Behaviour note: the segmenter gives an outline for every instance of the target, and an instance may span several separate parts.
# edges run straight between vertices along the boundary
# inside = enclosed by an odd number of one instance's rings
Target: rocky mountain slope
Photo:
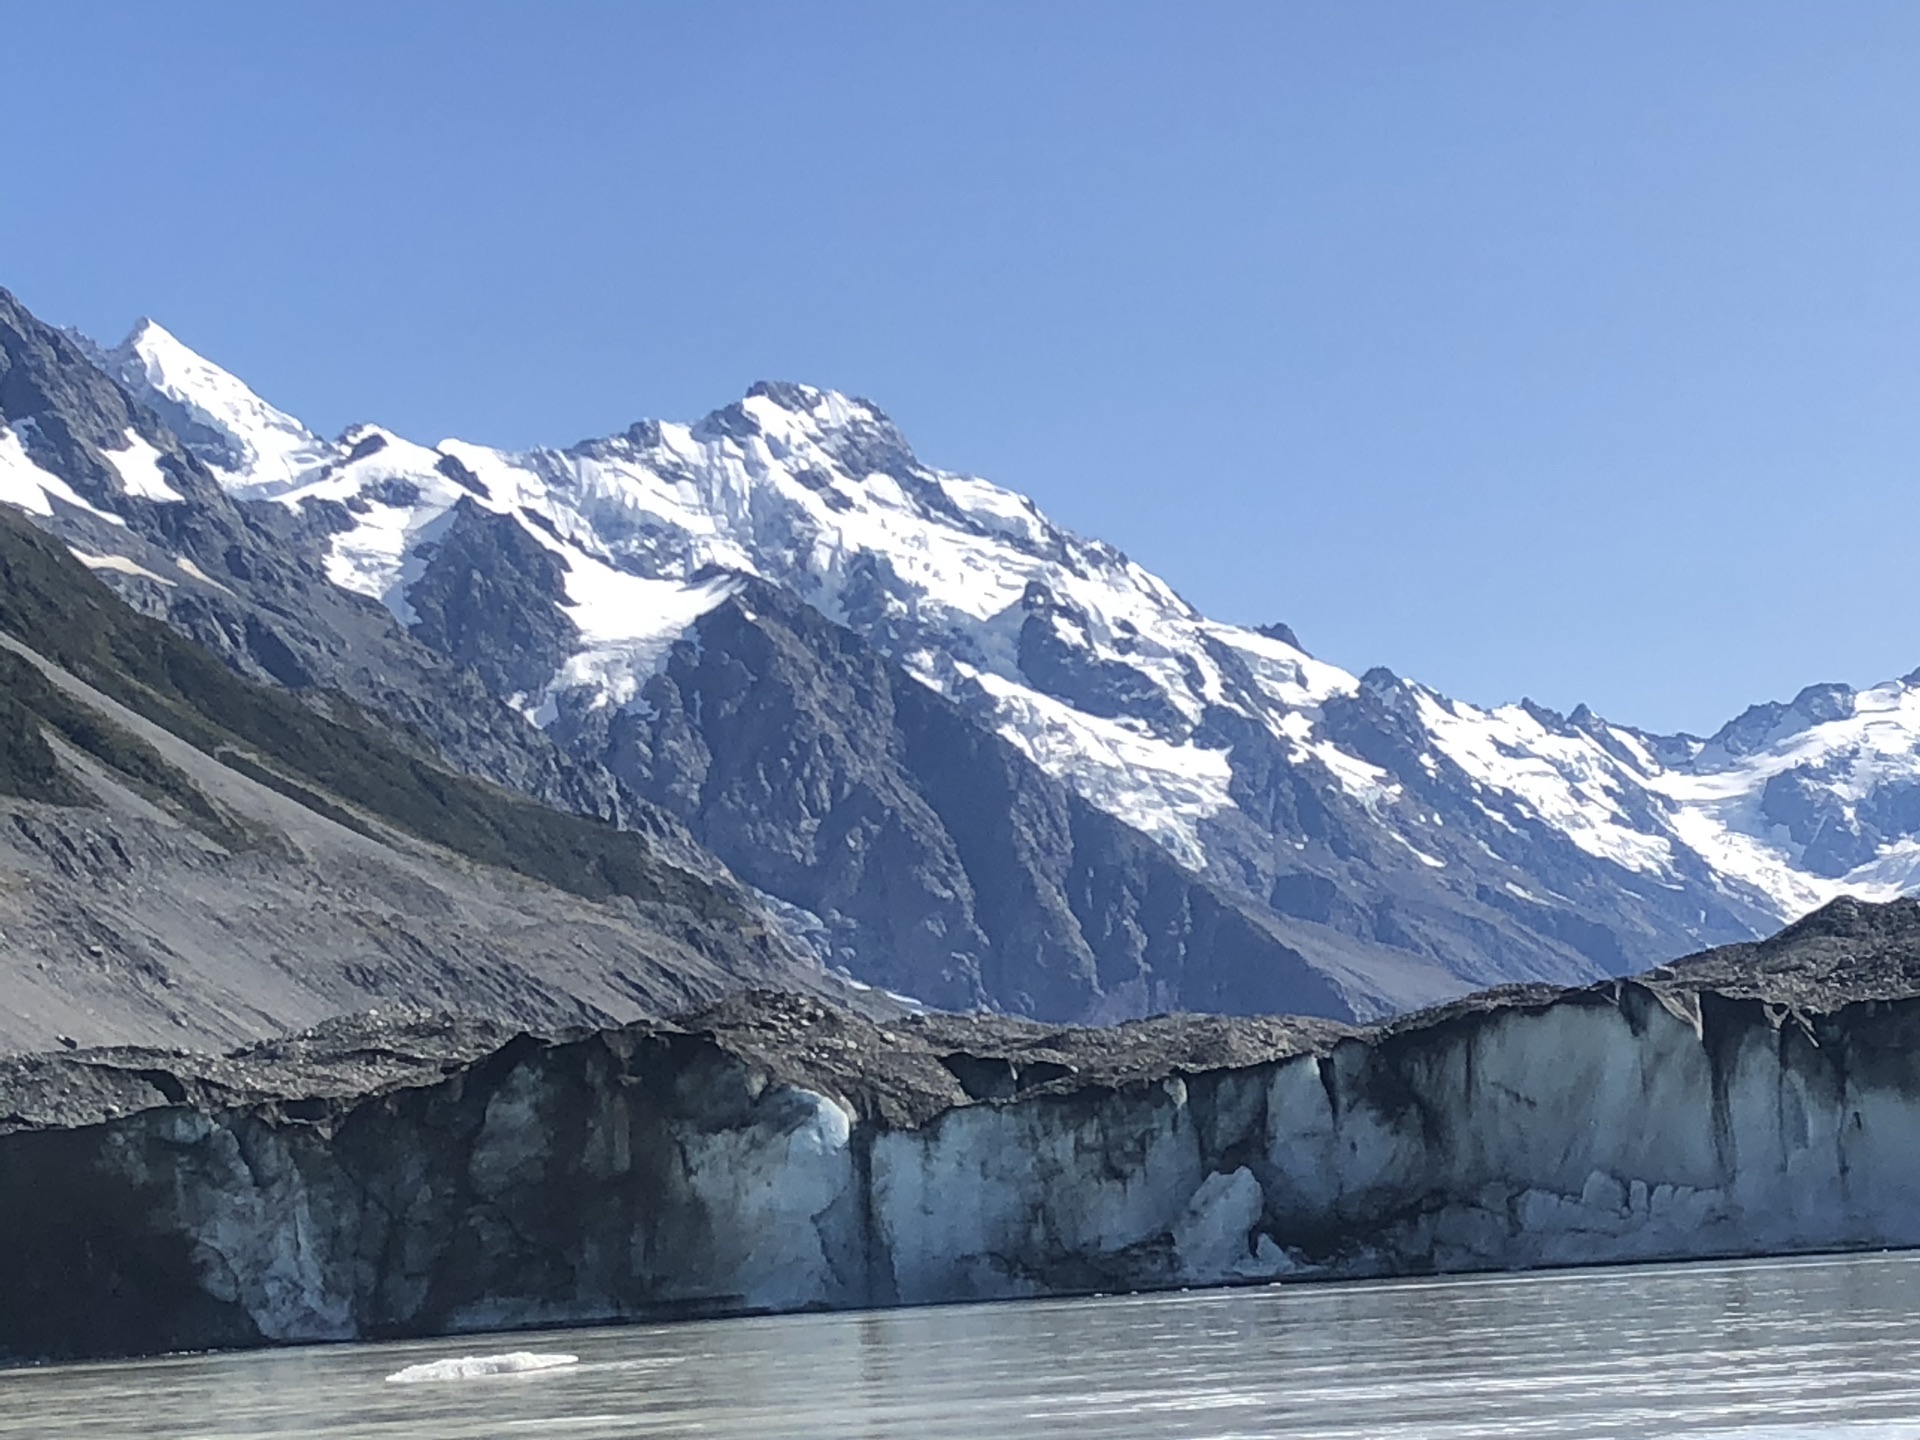
[[[672,1010],[750,984],[846,993],[774,929],[751,893],[725,877],[689,871],[648,838],[452,772],[424,742],[408,744],[339,692],[288,690],[248,680],[164,624],[133,612],[61,543],[0,508],[0,993],[0,1052],[74,1040],[230,1044],[375,1004],[434,1005],[525,1026],[597,1023]]]
[[[1886,898],[1911,886],[1920,829],[1920,686],[1812,687],[1790,704],[1755,707],[1710,738],[1649,735],[1579,710],[1565,717],[1526,703],[1485,710],[1376,669],[1358,677],[1312,658],[1283,625],[1256,632],[1210,621],[1112,547],[1062,531],[1020,495],[924,464],[873,404],[797,385],[765,385],[693,425],[652,422],[564,449],[511,454],[450,440],[429,449],[373,425],[325,441],[149,322],[97,363],[169,421],[230,496],[278,509],[317,543],[316,563],[342,590],[380,602],[421,645],[465,666],[589,774],[608,771],[682,820],[752,883],[801,910],[829,959],[862,977],[1022,1009],[1036,990],[977,981],[1002,965],[979,920],[1015,902],[963,861],[901,904],[845,878],[846,857],[796,836],[857,837],[874,813],[929,854],[950,838],[826,765],[793,787],[787,822],[750,834],[727,819],[728,798],[777,783],[676,695],[689,665],[725,669],[738,657],[711,654],[717,630],[768,653],[795,653],[760,630],[769,592],[800,602],[1001,739],[1085,805],[1150,838],[1212,898],[1268,922],[1364,1016],[1503,980],[1572,981],[1631,969],[1699,945],[1753,937],[1840,893]],[[763,733],[796,721],[852,747],[826,656],[803,685],[742,667]],[[900,934],[930,908],[953,937],[906,947],[920,957],[903,976]],[[930,894],[979,892],[957,921]],[[1155,999],[1136,986],[1108,1007],[1138,1013]],[[903,756],[917,747],[890,716],[891,745]],[[906,762],[907,789],[935,783]]]
[[[1920,1243],[1920,1044],[1920,904],[1868,907],[1843,899],[1768,942],[1577,990],[1515,986],[1378,1026],[1179,1016],[1087,1032],[996,1017],[917,1016],[876,1024],[792,995],[740,996],[674,1020],[540,1039],[456,1023],[347,1022],[220,1056],[119,1049],[0,1062],[0,1267],[14,1302],[0,1307],[0,1355],[58,1357],[716,1314]]]
[[[73,553],[138,608],[163,618],[247,676],[295,688],[336,688],[406,733],[426,736],[456,766],[568,808],[620,819],[620,797],[609,779],[570,761],[491,697],[475,676],[409,637],[383,608],[331,583],[313,557],[318,539],[282,508],[236,504],[213,476],[154,414],[94,368],[74,341],[41,323],[0,290],[0,499],[66,540]]]
[[[789,892],[755,897],[761,913],[829,961],[953,1006],[985,1005],[1087,1019],[1165,1008],[1300,1009],[1344,1015],[1381,1005],[1374,976],[1412,972],[1409,994],[1444,993],[1447,976],[1422,976],[1418,963],[1368,945],[1218,894],[1124,827],[1077,802],[1022,755],[987,737],[849,633],[794,612],[773,646],[789,661],[751,688],[752,714],[727,700],[738,678],[708,669],[685,680],[701,735],[641,734],[637,709],[574,708],[561,745],[485,689],[525,669],[540,614],[520,604],[546,552],[493,512],[460,512],[435,549],[439,589],[422,590],[411,636],[386,608],[326,581],[327,542],[351,507],[285,506],[229,497],[196,455],[85,360],[78,346],[12,305],[0,326],[12,500],[130,602],[214,649],[241,674],[275,681],[309,699],[332,690],[360,703],[363,722],[391,725],[400,744],[432,743],[453,763],[546,802],[635,829],[679,866],[731,884],[718,849],[749,882]],[[970,761],[915,771],[897,718],[930,707]],[[120,473],[125,434],[141,438],[166,486],[129,489]],[[968,792],[971,777],[998,786],[1008,808],[998,815]],[[45,442],[49,433],[79,438],[62,448]],[[763,741],[785,747],[775,764]]]

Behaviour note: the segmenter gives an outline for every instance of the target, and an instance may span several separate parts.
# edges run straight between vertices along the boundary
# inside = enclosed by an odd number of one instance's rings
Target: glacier
[[[0,1353],[33,1357],[452,1333],[612,1321],[1920,1244],[1920,990],[1912,957],[1920,907],[1837,903],[1773,940],[1619,982],[1497,991],[1364,1030],[1324,1023],[1170,1017],[1105,1031],[1064,1031],[1003,1019],[925,1015],[879,1024],[795,996],[749,995],[680,1019],[544,1040],[523,1036],[481,1054],[422,1053],[396,1078],[390,1037],[380,1084],[286,1079],[184,1054],[63,1054],[0,1072],[0,1264],[21,1302],[0,1307]]]

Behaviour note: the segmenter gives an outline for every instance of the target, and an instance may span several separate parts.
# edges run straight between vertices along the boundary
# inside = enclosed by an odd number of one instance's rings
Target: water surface
[[[569,1331],[372,1346],[341,1346],[0,1372],[0,1436],[53,1440],[319,1440],[485,1440],[692,1436],[729,1440],[1063,1436],[1147,1440],[1312,1437],[1335,1440],[1463,1440],[1467,1437],[1721,1436],[1728,1440],[1920,1436],[1920,1254],[1258,1289]],[[437,1359],[519,1350],[578,1355],[579,1365],[544,1372],[408,1385],[387,1384],[386,1375]]]

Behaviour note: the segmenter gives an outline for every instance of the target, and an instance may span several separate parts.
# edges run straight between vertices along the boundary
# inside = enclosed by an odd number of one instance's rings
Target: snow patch
[[[161,453],[130,427],[125,433],[126,448],[117,450],[104,450],[100,452],[116,471],[126,494],[163,503],[181,503],[185,499],[171,484],[160,464]]]
[[[1204,869],[1208,861],[1198,834],[1198,822],[1230,807],[1231,769],[1227,752],[1165,741],[1122,721],[1088,715],[1065,703],[994,674],[962,666],[959,671],[977,684],[994,702],[995,728],[1046,772],[1066,779],[1094,805],[1157,840],[1192,870]]]
[[[1418,686],[1410,686],[1421,723],[1436,747],[1472,779],[1518,800],[1526,809],[1588,853],[1638,872],[1665,878],[1673,874],[1674,856],[1668,839],[1641,829],[1623,806],[1623,782],[1618,764],[1589,736],[1554,733],[1524,706],[1512,705],[1488,711],[1440,697]]]
[[[1331,741],[1321,740],[1305,747],[1306,752],[1322,763],[1345,790],[1377,817],[1381,806],[1398,798],[1402,789],[1388,772],[1341,749]]]
[[[146,579],[170,588],[176,586],[177,582],[157,574],[127,557],[119,555],[94,555],[69,545],[68,549],[78,561],[91,570],[115,572]]]
[[[739,593],[744,583],[738,576],[722,576],[694,585],[631,576],[569,549],[569,570],[565,581],[569,602],[565,608],[580,630],[586,646],[561,666],[530,715],[538,725],[552,723],[560,695],[583,687],[596,693],[595,706],[625,707],[634,703],[646,681],[661,668],[673,644],[701,618]]]
[[[99,509],[74,491],[66,481],[37,465],[27,453],[19,437],[12,428],[0,426],[0,502],[18,507],[30,514],[50,517],[53,513],[52,500],[56,500],[117,525],[125,526],[124,520]]]
[[[233,593],[229,588],[208,575],[189,558],[180,557],[175,559],[174,564],[180,571],[196,581],[228,594]]]

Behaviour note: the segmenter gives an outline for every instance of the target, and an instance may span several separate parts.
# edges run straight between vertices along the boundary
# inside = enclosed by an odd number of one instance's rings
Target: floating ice
[[[471,1379],[497,1375],[528,1373],[570,1366],[578,1363],[578,1356],[563,1354],[546,1354],[519,1351],[500,1354],[442,1359],[407,1367],[385,1378],[391,1383],[416,1383]]]

